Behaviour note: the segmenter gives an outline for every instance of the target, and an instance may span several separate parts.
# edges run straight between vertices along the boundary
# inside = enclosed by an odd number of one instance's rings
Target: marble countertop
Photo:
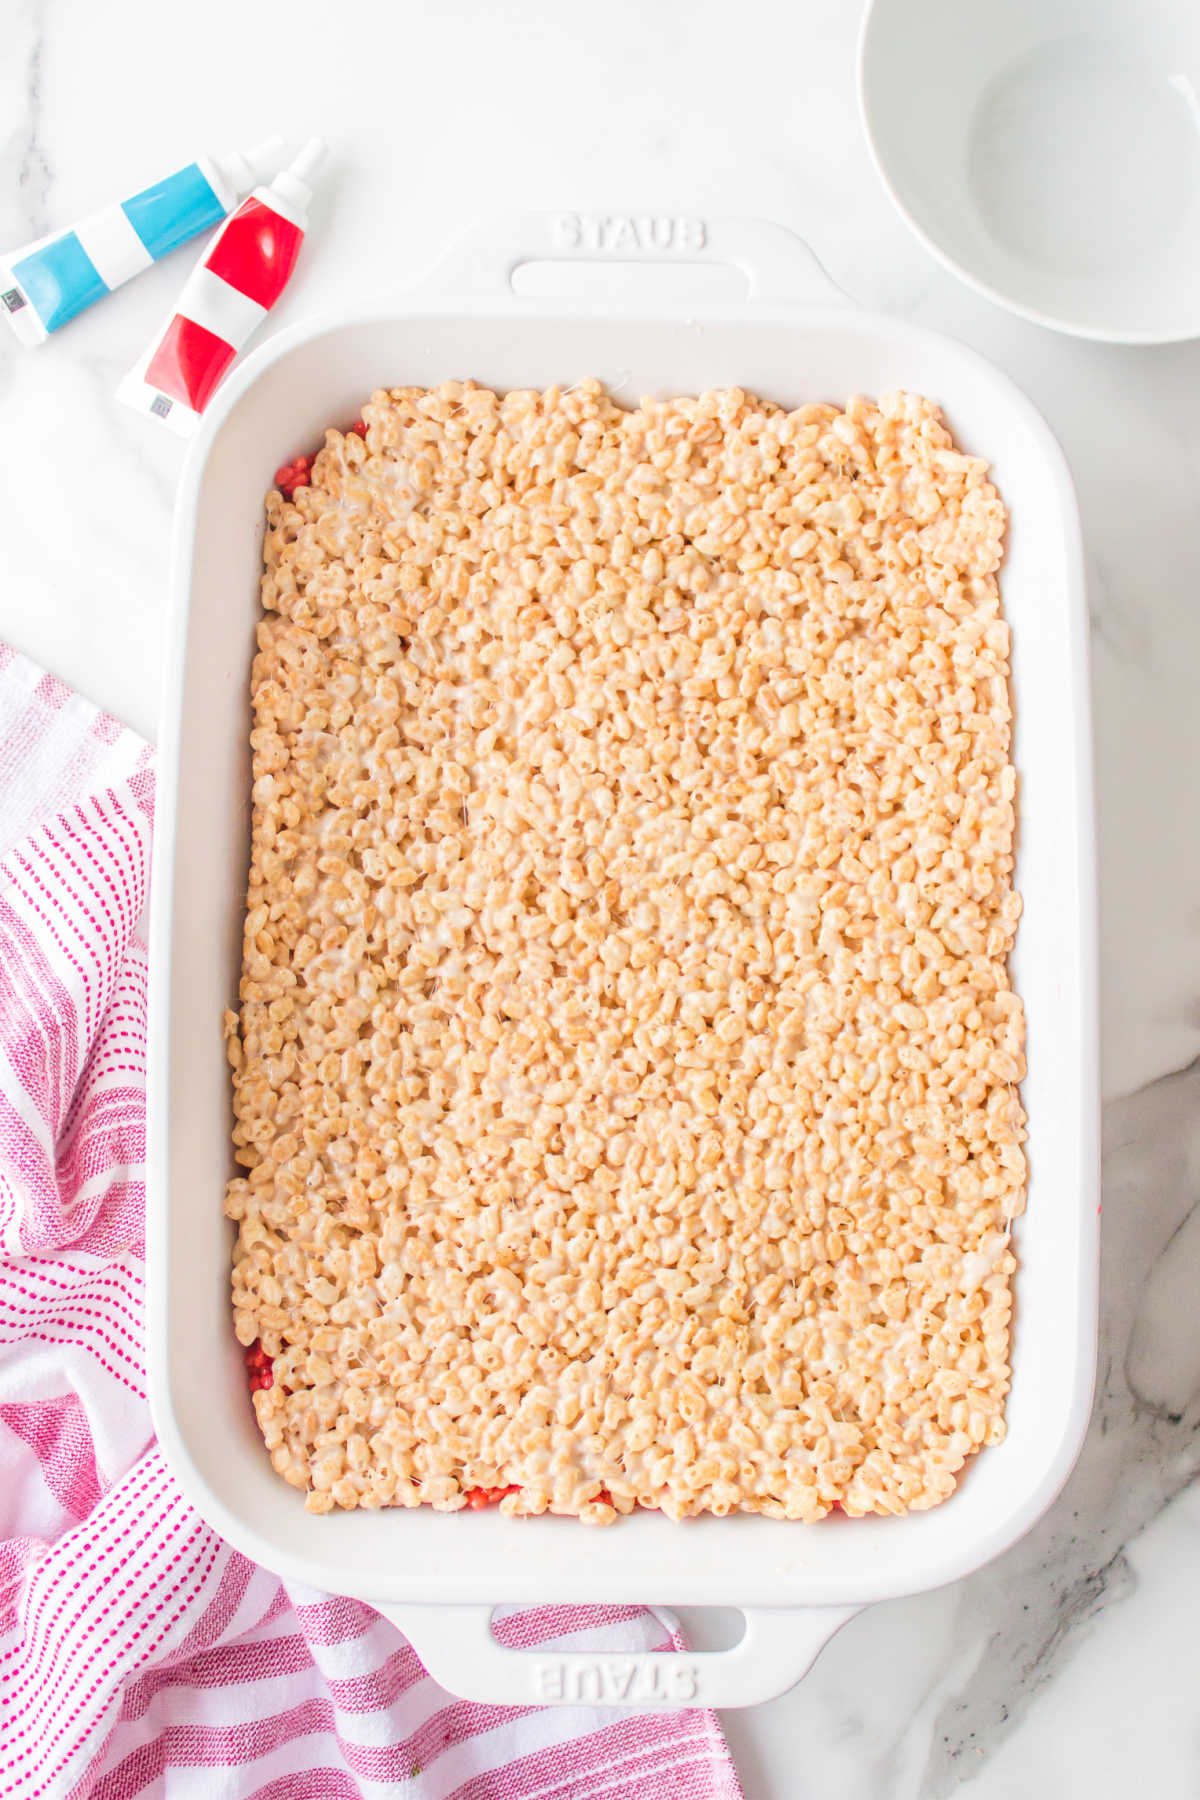
[[[856,116],[853,63],[859,8],[848,0],[753,0],[734,9],[708,0],[611,0],[603,7],[453,0],[425,8],[368,0],[348,9],[296,0],[285,11],[210,0],[200,38],[191,13],[140,0],[88,9],[60,0],[10,7],[0,78],[0,244],[18,244],[205,151],[246,145],[272,131],[329,138],[338,162],[314,210],[310,249],[276,324],[348,295],[403,285],[471,218],[512,207],[768,216],[807,236],[836,280],[862,302],[961,336],[1009,373],[1041,409],[1064,446],[1078,486],[1088,547],[1100,841],[1105,1112],[1105,1254],[1099,1402],[1082,1459],[1063,1496],[1024,1542],[975,1577],[937,1593],[867,1609],[843,1631],[790,1696],[726,1721],[750,1800],[935,1800],[966,1787],[977,1800],[1104,1800],[1143,1783],[1165,1800],[1200,1792],[1200,1714],[1191,1602],[1200,1610],[1200,1035],[1200,833],[1189,828],[1191,778],[1200,770],[1200,603],[1200,344],[1132,351],[1071,341],[1010,317],[957,285],[912,239],[874,178]],[[0,634],[150,737],[156,734],[170,517],[182,448],[114,401],[112,392],[183,282],[186,251],[30,353],[0,338],[0,411],[6,448],[0,504]],[[692,1620],[702,1637],[722,1622]]]

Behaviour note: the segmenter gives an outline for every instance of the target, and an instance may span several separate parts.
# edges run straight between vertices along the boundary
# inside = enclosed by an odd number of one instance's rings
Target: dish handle
[[[455,242],[420,284],[421,292],[444,298],[514,300],[513,273],[524,264],[550,262],[604,264],[697,264],[737,268],[746,276],[751,301],[797,301],[830,305],[850,305],[805,241],[783,226],[761,219],[640,214],[510,211],[479,221]]]
[[[668,1710],[696,1706],[731,1708],[754,1705],[785,1693],[807,1673],[823,1647],[861,1608],[857,1606],[744,1609],[745,1633],[735,1646],[721,1651],[619,1653],[510,1648],[499,1643],[491,1630],[491,1605],[376,1605],[378,1610],[406,1635],[430,1676],[449,1692],[471,1701],[502,1705],[589,1705]]]

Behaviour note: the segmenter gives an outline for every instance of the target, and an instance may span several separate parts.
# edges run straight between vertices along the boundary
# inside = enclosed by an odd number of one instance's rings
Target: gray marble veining
[[[20,118],[0,156],[0,189],[5,241],[20,242],[40,235],[51,228],[48,206],[53,176],[42,138],[42,65],[45,51],[47,0],[34,0],[13,33],[19,38],[7,56],[8,73],[3,82],[8,92],[16,88],[14,111],[7,116]]]
[[[931,1800],[952,1791],[971,1740],[1018,1728],[1027,1708],[1072,1654],[1075,1639],[1107,1608],[1127,1600],[1137,1582],[1123,1548],[1200,1473],[1200,1231],[1200,1066],[1193,1065],[1109,1106],[1105,1118],[1104,1235],[1098,1389],[1091,1427],[1075,1472],[1051,1512],[1021,1543],[966,1584],[988,1642],[986,1657],[941,1714],[926,1787]]]

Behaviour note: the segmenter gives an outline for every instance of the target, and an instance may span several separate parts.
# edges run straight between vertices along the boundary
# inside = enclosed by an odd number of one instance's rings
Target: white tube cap
[[[232,151],[213,158],[214,163],[239,198],[248,192],[258,183],[266,180],[277,169],[284,147],[284,139],[278,135],[273,135],[245,151]]]
[[[314,181],[328,155],[328,146],[317,136],[307,141],[287,169],[280,171],[271,184],[271,190],[287,203],[303,217],[311,200]]]

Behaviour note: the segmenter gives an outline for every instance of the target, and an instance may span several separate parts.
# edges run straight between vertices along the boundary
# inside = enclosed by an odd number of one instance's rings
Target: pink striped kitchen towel
[[[739,1800],[739,1785],[713,1714],[477,1707],[436,1687],[398,1631],[363,1604],[285,1584],[230,1549],[187,1505],[154,1444],[146,1397],[143,1304],[146,957],[142,939],[154,792],[153,753],[141,740],[10,650],[0,647],[0,1799],[119,1800],[155,1794],[173,1800],[383,1800]],[[526,1610],[509,1628],[525,1640],[625,1649],[666,1644],[664,1625],[638,1608]]]

